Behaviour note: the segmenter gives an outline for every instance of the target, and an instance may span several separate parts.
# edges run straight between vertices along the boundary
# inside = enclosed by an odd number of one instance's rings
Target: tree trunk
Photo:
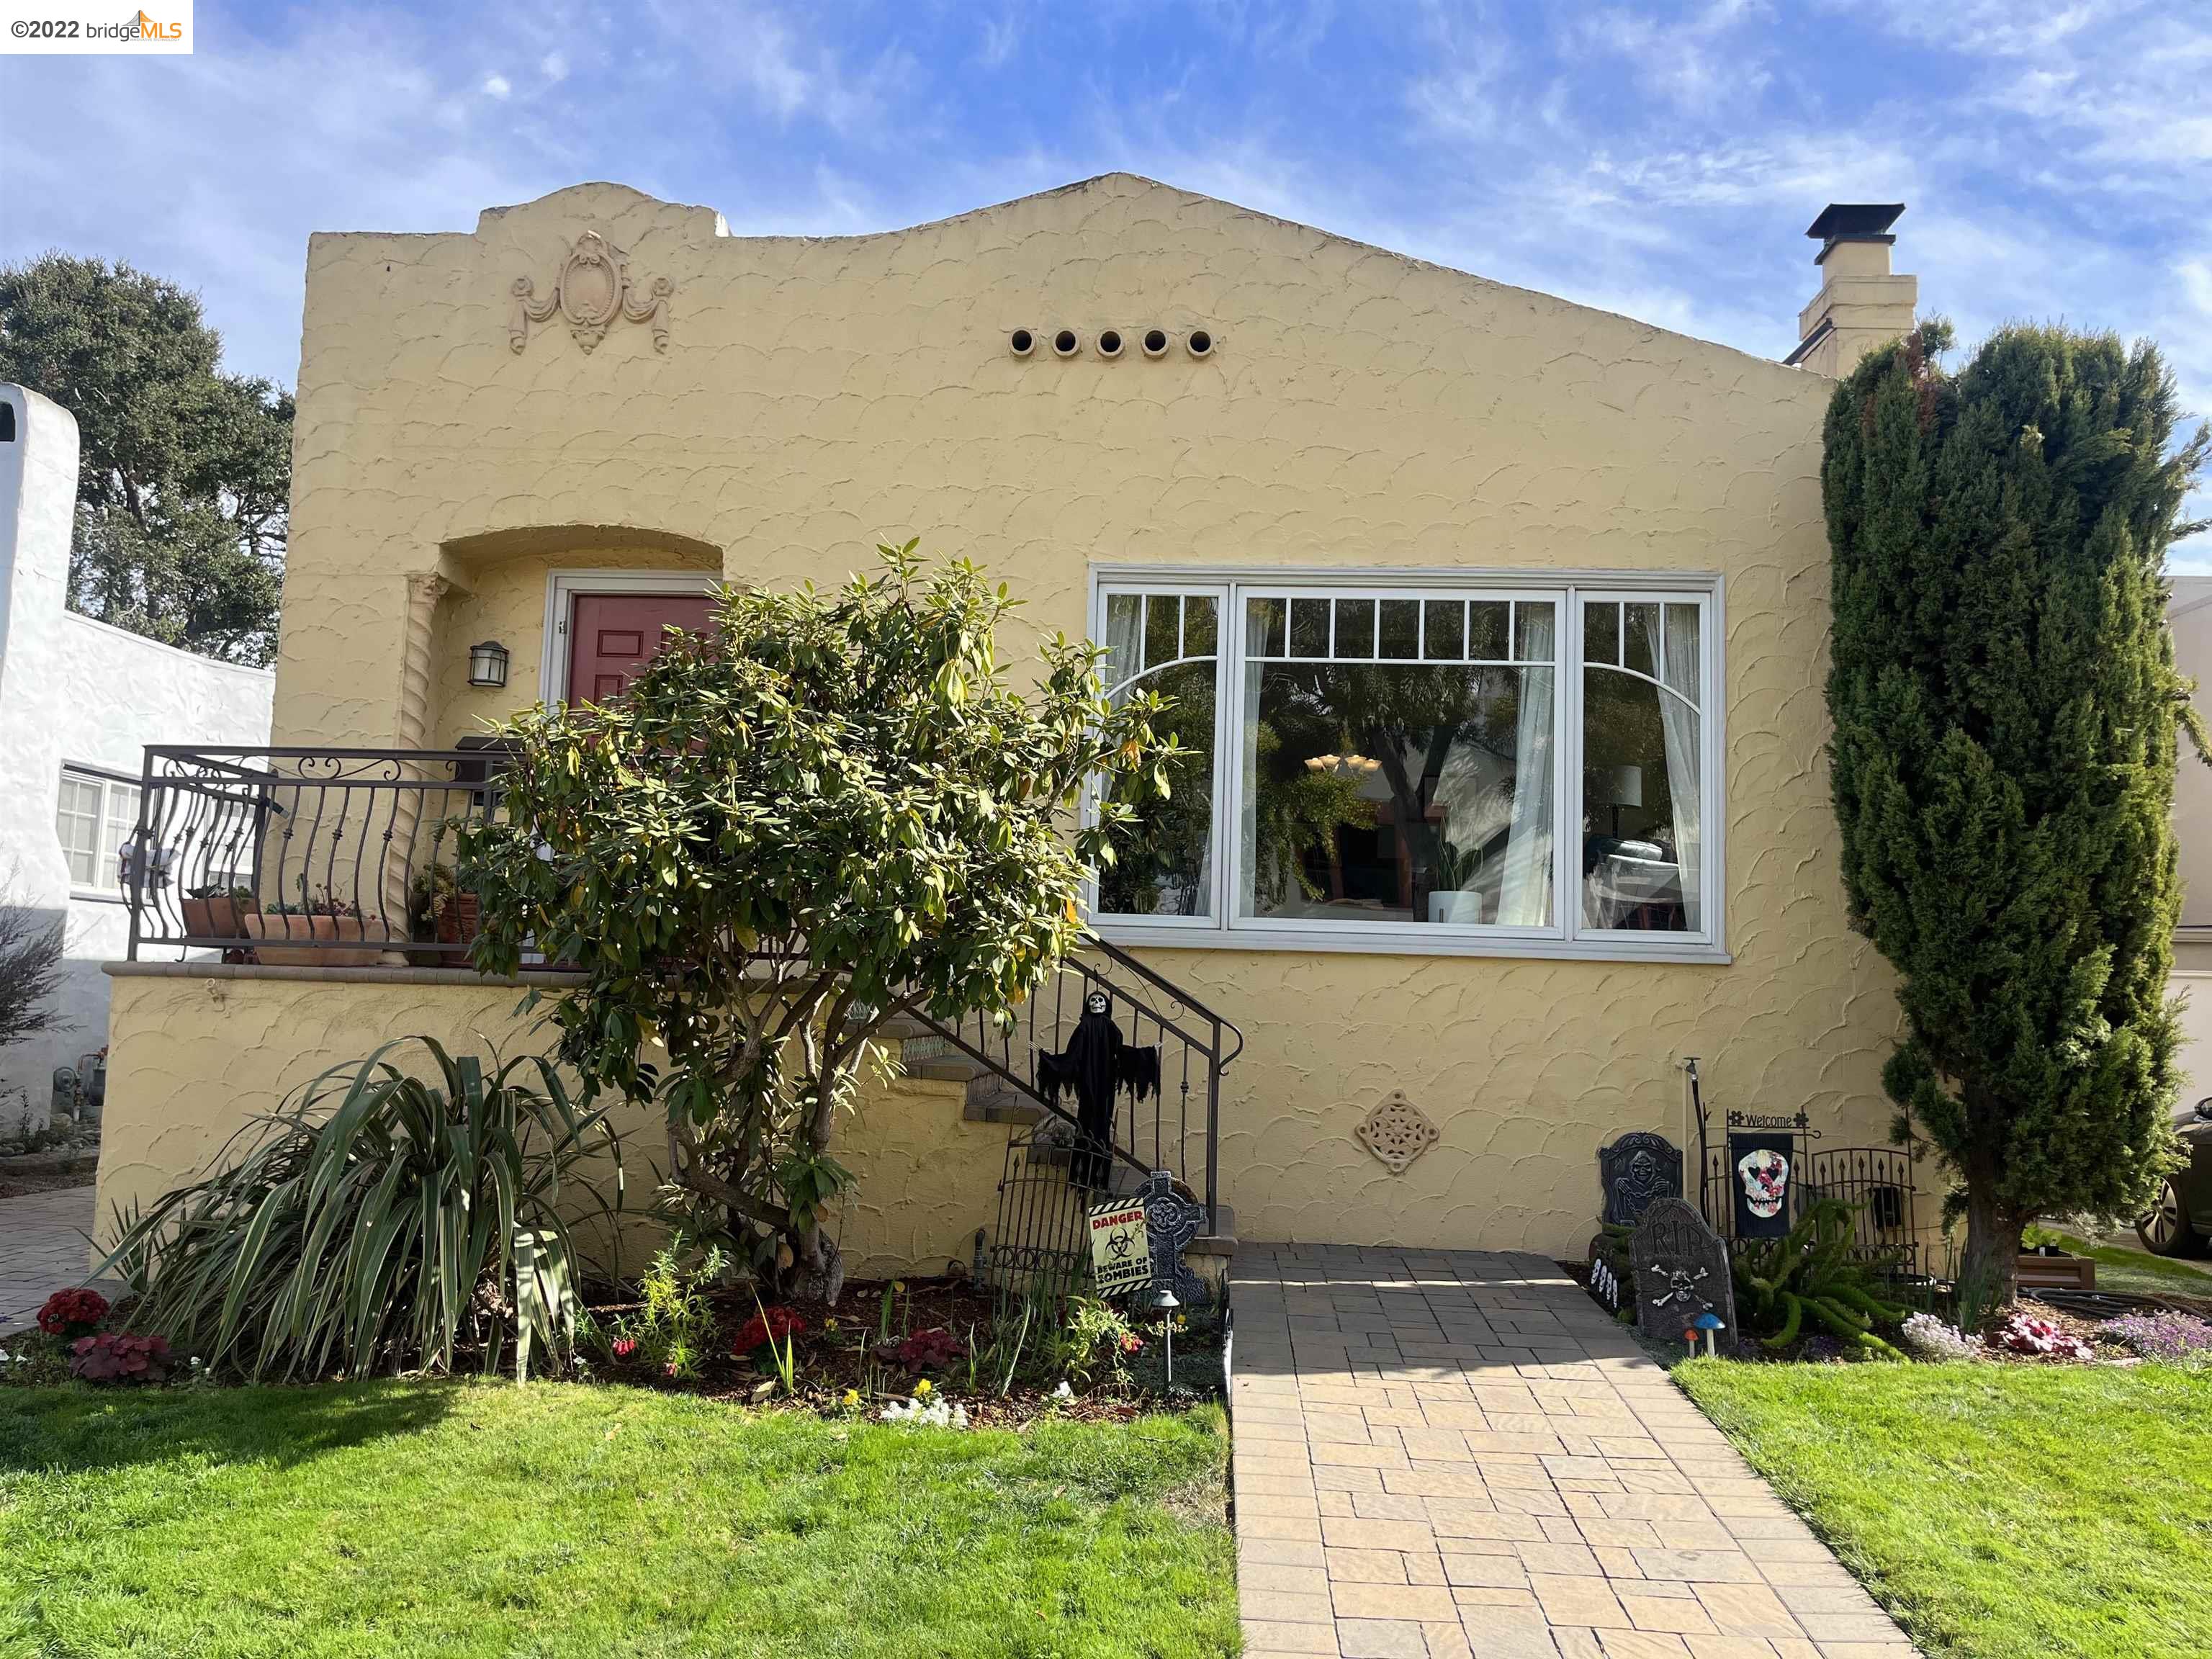
[[[2017,1260],[2027,1217],[2000,1201],[1988,1182],[1975,1180],[1970,1172],[1968,1186],[1967,1233],[1958,1280],[1962,1295],[1975,1301],[1974,1308],[1961,1307],[1961,1316],[1984,1316],[2014,1302],[2017,1292]]]

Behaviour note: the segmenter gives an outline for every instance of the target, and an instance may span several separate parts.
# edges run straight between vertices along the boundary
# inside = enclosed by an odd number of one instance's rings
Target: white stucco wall
[[[44,1121],[52,1070],[105,1043],[109,984],[99,964],[125,954],[129,916],[118,892],[91,897],[73,891],[55,825],[63,768],[73,766],[137,777],[146,744],[263,744],[269,737],[273,678],[270,672],[212,661],[66,611],[66,579],[78,465],[76,422],[56,404],[18,386],[0,385],[0,399],[13,408],[15,440],[0,443],[0,887],[7,902],[27,907],[40,922],[65,917],[66,969],[58,1000],[67,1028],[0,1051],[0,1133],[12,1130],[20,1114]]]

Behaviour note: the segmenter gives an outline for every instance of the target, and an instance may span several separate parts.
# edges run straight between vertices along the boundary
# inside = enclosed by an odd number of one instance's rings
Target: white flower
[[[1926,1359],[1940,1361],[1981,1358],[1984,1351],[1981,1338],[1966,1334],[1930,1312],[1913,1314],[1904,1322],[1901,1332],[1906,1346]]]
[[[1063,1379],[1051,1394],[1051,1398],[1062,1401],[1073,1400],[1073,1395],[1071,1385],[1066,1380]]]

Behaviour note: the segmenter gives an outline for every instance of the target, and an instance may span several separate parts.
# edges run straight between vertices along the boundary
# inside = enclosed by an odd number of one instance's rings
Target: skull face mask
[[[1788,1158],[1772,1149],[1759,1149],[1747,1154],[1736,1164],[1736,1172],[1747,1206],[1753,1215],[1765,1220],[1779,1213],[1786,1194],[1789,1176]]]

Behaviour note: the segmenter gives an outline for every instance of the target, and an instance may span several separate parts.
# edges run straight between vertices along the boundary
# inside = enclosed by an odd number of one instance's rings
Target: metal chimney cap
[[[1904,203],[1881,204],[1828,204],[1804,233],[1809,238],[1823,240],[1824,249],[1839,240],[1894,240],[1887,233],[1906,208]]]

